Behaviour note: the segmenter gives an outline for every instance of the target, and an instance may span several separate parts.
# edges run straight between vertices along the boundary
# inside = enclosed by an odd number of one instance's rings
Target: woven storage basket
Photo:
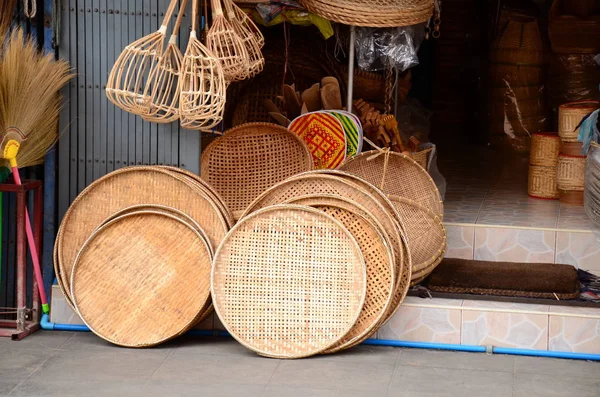
[[[597,54],[600,50],[600,17],[595,15],[587,19],[577,18],[573,16],[561,15],[561,9],[564,3],[564,0],[555,0],[553,3],[549,13],[549,19],[548,32],[553,52],[570,54],[579,53],[590,53]]]
[[[341,222],[318,210],[304,206],[278,205],[258,211],[243,219],[230,231],[217,251],[214,261],[211,282],[214,306],[221,321],[234,338],[248,348],[264,356],[279,358],[300,358],[323,352],[335,344],[351,330],[359,316],[366,295],[366,265],[358,243]]]
[[[413,159],[422,167],[426,170],[428,170],[428,163],[429,157],[432,151],[433,151],[433,147],[432,147],[416,152],[412,152]]]
[[[377,326],[383,318],[392,302],[396,284],[395,276],[396,266],[389,238],[382,225],[377,223],[375,218],[365,208],[350,200],[337,196],[329,195],[325,196],[313,195],[293,199],[292,204],[309,206],[320,210],[330,215],[344,224],[354,237],[359,245],[365,259],[367,271],[367,285],[365,301],[358,319],[353,328],[335,345],[324,353],[331,353],[346,349],[356,345],[365,340],[377,330]]]
[[[519,86],[505,87],[490,87],[490,97],[498,99],[502,98],[512,100],[522,99],[526,99],[543,98],[544,94],[544,87],[539,85],[537,86]]]
[[[434,5],[432,0],[393,0],[389,1],[375,0],[345,0],[341,1],[329,0],[301,0],[301,4],[310,11],[324,18],[334,22],[355,26],[376,27],[392,27],[413,25],[427,21],[432,16]]]
[[[561,141],[560,146],[560,153],[570,156],[582,156],[583,154],[583,146],[581,142],[565,142]]]
[[[175,217],[163,214],[137,212],[116,218],[95,231],[84,244],[75,261],[71,278],[71,292],[76,308],[82,319],[93,332],[104,339],[120,346],[133,347],[154,346],[182,334],[193,326],[205,308],[210,295],[210,272],[212,259],[207,241],[186,223]]]
[[[443,215],[443,203],[437,187],[425,169],[412,159],[399,153],[374,151],[368,151],[347,160],[339,169],[358,176],[378,187],[386,194],[408,198],[429,209],[442,219]]]
[[[386,315],[385,321],[393,314],[406,295],[410,284],[412,262],[411,261],[410,253],[407,249],[403,230],[399,223],[399,217],[392,203],[374,186],[351,175],[335,174],[338,172],[331,170],[321,170],[310,172],[293,177],[270,188],[251,204],[242,218],[256,210],[276,204],[287,202],[294,198],[317,194],[334,195],[347,198],[366,208],[383,226],[391,241],[396,264],[396,288],[393,302]]]
[[[584,117],[600,107],[600,102],[596,101],[580,101],[576,102],[572,102],[564,104],[559,107],[559,135],[564,142],[576,142],[578,136],[579,130],[578,126]]]
[[[501,119],[506,118],[512,120],[517,120],[521,118],[536,117],[543,117],[546,111],[542,97],[528,99],[515,97],[516,98],[492,98],[492,102],[489,104],[490,108],[490,117],[494,119]]]
[[[582,191],[584,190],[585,180],[585,174],[586,158],[579,156],[578,157],[561,154],[559,156],[557,170],[557,183],[559,190]]]
[[[543,51],[543,45],[537,19],[530,17],[514,17],[509,19],[502,33],[500,35],[492,47],[499,49],[518,49],[534,51]]]
[[[238,219],[251,202],[268,188],[289,177],[313,169],[312,155],[304,142],[284,127],[273,124],[263,123],[248,123],[227,131],[224,136],[214,141],[203,151],[201,163],[201,175],[224,199],[227,205],[233,212],[234,218]]]
[[[384,211],[381,216],[386,217],[386,225],[384,229],[388,227],[387,220],[390,216],[392,224],[396,223],[396,229],[388,232],[392,239],[392,247],[394,248],[397,266],[396,275],[397,284],[393,300],[386,315],[381,324],[382,325],[393,316],[406,296],[409,287],[412,274],[412,257],[408,245],[408,240],[404,231],[405,227],[402,219],[395,207],[388,197],[379,189],[365,180],[355,175],[337,170],[316,170],[297,177],[303,179],[305,175],[314,174],[322,174],[332,176],[343,179],[349,182],[354,186],[358,186],[363,192],[367,192],[370,198],[375,200],[377,204],[371,212],[376,215],[383,207]],[[365,201],[369,205],[374,206],[369,201]],[[395,240],[397,235],[400,240]]]
[[[556,166],[549,166],[529,165],[528,186],[528,195],[533,198],[556,199],[559,197],[556,174],[557,170]]]
[[[560,147],[560,139],[557,134],[548,134],[536,133],[532,135],[531,140],[530,165],[540,166],[555,167],[558,162],[558,155]]]
[[[543,69],[540,65],[526,65],[504,64],[497,63],[490,66],[490,87],[497,87],[505,88],[510,87],[519,87],[540,86],[544,84],[545,77]]]
[[[107,218],[118,211],[139,204],[154,204],[172,207],[184,212],[197,222],[208,235],[211,247],[217,247],[229,228],[228,224],[218,206],[205,192],[192,185],[189,178],[159,167],[150,167],[143,166],[124,168],[106,175],[90,185],[78,195],[63,218],[56,241],[58,261],[55,265],[59,283],[66,297],[70,300],[70,276],[77,253],[90,234]]]
[[[390,200],[396,208],[403,221],[408,242],[408,247],[411,254],[412,264],[412,280],[416,279],[422,270],[427,270],[429,274],[439,263],[443,257],[446,250],[446,234],[445,229],[440,219],[430,210],[408,199],[397,196],[389,196]]]

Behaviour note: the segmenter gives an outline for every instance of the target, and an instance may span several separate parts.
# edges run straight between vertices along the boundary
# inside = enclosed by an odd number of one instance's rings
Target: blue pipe
[[[501,354],[568,359],[594,361],[600,361],[600,354],[575,353],[571,352],[561,352],[523,349],[486,346],[466,345],[423,342],[402,341],[394,340],[369,339],[362,343],[366,345],[398,347],[430,349],[439,350],[469,352]],[[88,327],[83,325],[56,324],[49,321],[49,315],[43,314],[41,321],[41,328],[45,330],[86,332],[90,331]],[[189,336],[230,336],[229,332],[216,330],[192,330],[185,334]]]

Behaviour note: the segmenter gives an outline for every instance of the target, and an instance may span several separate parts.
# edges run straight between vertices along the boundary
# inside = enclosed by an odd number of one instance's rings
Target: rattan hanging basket
[[[212,258],[208,244],[201,235],[187,223],[174,216],[154,211],[139,211],[121,216],[107,223],[95,231],[84,244],[75,261],[71,278],[71,294],[78,312],[84,322],[95,334],[112,343],[128,347],[143,347],[154,346],[182,334],[193,326],[206,308],[210,294],[210,273]]]
[[[248,123],[227,131],[224,136],[214,141],[203,151],[201,163],[201,175],[221,196],[233,213],[235,219],[239,219],[250,203],[268,188],[294,175],[311,170],[313,166],[312,156],[306,144],[294,134],[284,127],[267,123]]]
[[[560,139],[557,134],[533,133],[531,140],[530,165],[552,167],[557,165],[558,161],[558,156],[560,148]]]
[[[391,27],[415,25],[429,20],[433,14],[434,4],[434,0],[392,0],[388,1],[378,0],[344,0],[340,1],[332,0],[301,0],[301,4],[311,12],[331,21],[348,25],[370,27]]]
[[[329,215],[310,207],[289,205],[279,205],[260,210],[241,220],[228,234],[216,253],[211,278],[212,295],[216,312],[229,333],[244,346],[264,356],[276,358],[299,358],[321,353],[340,341],[352,328],[358,319],[365,300],[367,278],[365,261],[358,242],[341,222]]]
[[[551,166],[529,165],[528,184],[528,195],[533,198],[554,199],[558,199],[559,195],[557,184],[557,166]]]
[[[576,142],[578,139],[579,130],[578,126],[584,117],[600,107],[600,101],[578,101],[564,104],[559,106],[558,116],[559,118],[559,137],[565,142]]]
[[[585,184],[585,175],[586,157],[578,156],[569,156],[562,154],[559,155],[557,170],[557,185],[559,190],[574,191],[583,191]]]

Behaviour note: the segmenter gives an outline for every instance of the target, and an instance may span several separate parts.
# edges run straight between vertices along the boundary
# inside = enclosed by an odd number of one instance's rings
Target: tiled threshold
[[[380,339],[472,345],[487,345],[528,349],[600,354],[600,308],[579,308],[499,302],[443,299],[426,299],[415,297],[407,297],[395,315],[385,326],[380,329],[376,337]],[[51,321],[56,323],[71,324],[82,324],[81,320],[67,304],[58,286],[54,285],[52,290],[51,303]],[[216,316],[211,316],[195,328],[201,329],[225,329]]]

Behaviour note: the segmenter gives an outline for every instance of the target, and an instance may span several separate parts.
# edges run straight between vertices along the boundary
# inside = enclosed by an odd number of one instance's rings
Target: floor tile
[[[520,373],[516,373],[514,381],[514,397],[565,397],[569,396],[584,397],[597,397],[600,389],[600,381],[596,379],[581,379],[575,380],[571,378],[565,377],[541,375],[535,375]]]
[[[0,378],[2,378],[2,380],[0,380],[0,396],[6,396],[22,381],[16,379],[4,378],[0,373]]]
[[[428,397],[447,397],[466,396],[489,397],[502,397],[511,396],[513,385],[513,374],[504,372],[479,371],[475,373],[470,370],[464,370],[440,368],[429,368],[405,366],[399,366],[396,370],[388,397],[413,397],[417,396]]]
[[[559,316],[549,315],[549,350],[553,351],[574,352],[596,354],[600,354],[600,319],[594,318],[587,318],[567,316]]]
[[[502,355],[489,355],[481,353],[452,352],[421,349],[403,349],[400,358],[399,365],[415,367],[442,368],[448,368],[481,371],[507,372],[512,373],[514,369],[514,356]]]
[[[19,341],[13,341],[9,338],[0,338],[0,349],[2,349],[6,346],[8,348],[38,348],[54,350],[63,346],[68,341],[74,337],[77,334],[73,332],[53,331],[40,330]]]
[[[441,308],[406,306],[401,306],[395,314],[384,326],[379,329],[378,338],[392,340],[402,340],[422,342],[430,342],[460,344],[461,320],[461,312],[460,308],[455,310],[451,309]]]
[[[600,362],[594,362],[575,360],[535,357],[515,356],[515,373],[522,374],[537,374],[541,375],[572,378],[575,383],[577,378],[600,379]]]
[[[270,382],[272,386],[300,387],[309,385],[314,388],[341,389],[350,387],[356,391],[372,391],[374,387],[379,388],[389,385],[395,366],[391,364],[364,362],[329,361],[318,358],[290,361],[281,361]]]
[[[145,381],[137,381],[123,380],[107,382],[108,381],[83,381],[75,379],[58,381],[52,380],[46,380],[32,379],[24,382],[9,395],[12,397],[28,397],[32,396],[41,397],[78,397],[83,396],[106,397],[127,397],[146,396],[144,389]]]
[[[268,385],[263,397],[334,397],[338,396],[339,390],[337,389],[320,389],[308,387],[298,387],[280,386],[276,386]]]
[[[555,263],[565,264],[569,264],[581,269],[595,273],[600,275],[600,242],[598,236],[594,233],[587,233],[567,232],[557,231],[556,254]]]
[[[445,227],[447,235],[447,247],[445,257],[450,258],[455,258],[473,260],[474,242],[474,227],[446,225]]]
[[[344,362],[379,363],[395,365],[398,359],[401,349],[397,348],[392,348],[381,346],[360,345],[335,354],[320,355],[319,360],[332,361],[338,362],[342,361]]]
[[[475,229],[475,241],[474,260],[495,261],[521,262],[534,263],[554,263],[555,251],[555,231],[550,231],[507,228],[485,228],[479,227]]]
[[[159,381],[149,381],[143,389],[144,393],[144,397],[167,397],[171,396],[184,397],[262,397],[266,387],[265,385],[247,384],[224,384],[223,382],[215,383],[186,383],[176,382],[178,383]]]
[[[205,337],[199,337],[191,336],[189,337],[183,337],[178,340],[178,346],[179,350],[189,349],[193,350],[196,354],[202,355],[206,354],[217,355],[232,355],[250,357],[257,357],[256,353],[253,352],[243,346],[234,339],[230,337],[213,337],[209,336]]]

